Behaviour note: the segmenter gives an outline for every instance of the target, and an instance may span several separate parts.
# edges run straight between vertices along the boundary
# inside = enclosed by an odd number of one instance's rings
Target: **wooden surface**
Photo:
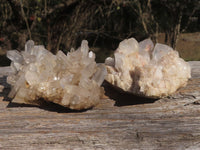
[[[54,149],[75,149],[79,150],[86,149],[126,150],[137,149],[155,149],[178,150],[188,149],[195,150],[200,149],[200,62],[190,62],[192,69],[192,78],[188,83],[187,87],[181,89],[173,95],[167,98],[156,100],[146,99],[137,97],[123,93],[119,93],[113,89],[104,84],[106,91],[106,95],[99,105],[93,109],[80,112],[71,111],[57,105],[49,104],[40,107],[11,103],[9,101],[6,97],[10,86],[5,83],[5,77],[9,72],[9,68],[0,68],[0,84],[5,87],[2,91],[2,86],[0,86],[0,99],[0,150],[18,149],[22,150],[31,149],[45,149],[49,150]]]

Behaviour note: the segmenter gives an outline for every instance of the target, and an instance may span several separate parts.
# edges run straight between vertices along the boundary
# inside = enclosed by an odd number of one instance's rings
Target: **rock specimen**
[[[108,76],[107,74],[106,80],[113,85],[120,88],[125,91],[133,93],[139,95],[148,97],[157,98],[163,97],[174,93],[177,89],[186,85],[188,80],[191,76],[191,70],[189,64],[179,57],[178,52],[173,50],[172,48],[166,45],[157,43],[154,48],[153,42],[149,38],[143,41],[138,43],[134,38],[129,38],[131,39],[126,39],[120,43],[117,49],[114,54],[114,58],[108,57],[105,62],[107,66]]]
[[[20,52],[16,50],[12,50],[7,52],[7,57],[12,61],[11,66],[13,70],[14,74],[7,77],[7,81],[12,87],[9,97],[14,98],[13,102],[15,101],[34,104],[38,104],[40,99],[47,101],[53,102],[68,108],[78,110],[90,108],[94,106],[98,103],[100,98],[104,92],[103,88],[100,87],[107,73],[105,66],[102,64],[96,64],[95,59],[95,55],[93,52],[89,52],[88,42],[84,40],[81,45],[79,49],[75,51],[73,49],[66,55],[61,51],[54,55],[42,46],[38,45],[34,45],[33,41],[29,40],[25,46],[25,51]]]

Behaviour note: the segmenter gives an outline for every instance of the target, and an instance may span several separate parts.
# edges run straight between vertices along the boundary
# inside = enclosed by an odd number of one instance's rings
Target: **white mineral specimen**
[[[125,91],[135,94],[148,97],[157,98],[163,97],[174,93],[177,89],[186,85],[188,80],[191,76],[191,70],[189,64],[179,57],[178,52],[173,50],[172,48],[166,45],[157,43],[154,48],[153,42],[149,38],[143,41],[138,43],[134,38],[129,38],[131,39],[126,39],[120,43],[117,49],[114,54],[114,58],[108,57],[105,61],[108,73],[106,80],[113,85],[120,88]]]
[[[12,50],[7,52],[7,57],[12,61],[11,66],[13,70],[14,74],[7,77],[7,81],[12,87],[9,97],[14,98],[13,102],[14,101],[34,104],[38,104],[38,99],[43,99],[63,106],[72,109],[77,109],[77,110],[90,108],[94,106],[99,102],[100,98],[104,92],[103,88],[100,87],[107,73],[106,67],[102,64],[96,64],[95,59],[95,55],[93,52],[89,52],[88,42],[85,40],[83,40],[80,48],[76,51],[72,50],[66,55],[60,50],[55,56],[50,52],[43,47],[45,46],[34,45],[33,41],[29,40],[25,46],[25,51],[18,52],[17,50]]]

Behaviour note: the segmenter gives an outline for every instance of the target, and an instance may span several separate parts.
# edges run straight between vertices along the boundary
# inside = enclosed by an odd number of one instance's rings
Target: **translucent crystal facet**
[[[173,93],[178,89],[186,85],[188,80],[191,76],[191,70],[189,64],[179,57],[178,52],[173,50],[172,48],[166,45],[157,43],[154,48],[153,42],[149,39],[147,39],[138,43],[135,39],[131,38],[132,39],[127,39],[121,42],[118,47],[114,54],[114,62],[110,57],[106,59],[105,63],[107,68],[108,74],[106,78],[107,81],[125,91],[131,92],[135,94],[149,97],[153,97],[157,98],[162,97],[169,95]]]
[[[142,55],[144,59],[148,62],[149,62],[151,57],[151,53],[153,49],[154,45],[152,41],[149,39],[145,39],[147,40],[144,40],[140,42],[139,43],[139,53],[141,57]]]
[[[172,48],[168,46],[163,44],[158,43],[154,46],[156,47],[154,48],[152,56],[154,60],[155,59],[157,61],[163,57],[164,56],[168,54],[172,51],[174,50]]]
[[[22,64],[23,60],[23,58],[21,54],[16,50],[9,50],[11,51],[7,51],[7,57],[12,61],[15,63],[19,63]]]
[[[34,41],[30,40],[26,42],[25,47],[25,52],[26,52],[30,54],[31,54],[31,52],[34,47]]]
[[[65,107],[78,110],[82,109],[86,109],[95,106],[99,101],[103,93],[103,89],[104,88],[100,87],[106,75],[107,71],[103,64],[96,64],[95,59],[95,54],[89,51],[88,42],[84,40],[82,43],[80,48],[76,51],[71,51],[66,55],[61,51],[54,55],[42,46],[38,45],[34,45],[34,41],[28,41],[25,46],[25,51],[19,52],[15,50],[7,53],[8,58],[12,60],[11,64],[15,74],[8,76],[7,81],[13,87],[9,95],[11,97],[15,99],[13,101],[25,103],[37,104],[39,99],[45,99],[43,100],[59,104]],[[20,66],[16,66],[17,63]]]

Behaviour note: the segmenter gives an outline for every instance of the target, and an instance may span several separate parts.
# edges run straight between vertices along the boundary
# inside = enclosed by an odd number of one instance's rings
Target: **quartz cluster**
[[[157,43],[154,48],[153,42],[149,39],[147,39],[138,43],[134,38],[130,38],[120,42],[119,46],[114,53],[114,58],[108,57],[105,61],[108,73],[106,80],[113,85],[125,91],[138,95],[155,98],[165,97],[173,93],[178,89],[186,85],[188,80],[191,76],[191,70],[189,64],[179,57],[178,52],[174,50],[170,47],[166,45]]]
[[[16,50],[11,50],[7,52],[7,56],[11,61],[11,67],[14,73],[7,78],[7,82],[12,86],[11,91],[8,96],[15,99],[12,101],[15,101],[34,104],[38,104],[38,100],[41,99],[55,103],[71,109],[75,109],[78,110],[90,108],[96,105],[99,101],[104,91],[101,85],[107,73],[106,67],[102,64],[97,64],[95,61],[95,54],[89,50],[88,43],[86,40],[83,40],[81,46],[78,50],[71,49],[71,50],[66,56],[62,51],[58,51],[56,55],[53,54],[40,45],[34,45],[34,41],[30,40],[25,44],[25,51],[20,52]]]

